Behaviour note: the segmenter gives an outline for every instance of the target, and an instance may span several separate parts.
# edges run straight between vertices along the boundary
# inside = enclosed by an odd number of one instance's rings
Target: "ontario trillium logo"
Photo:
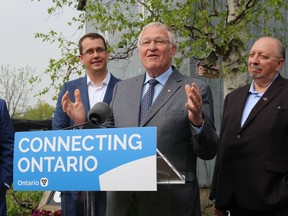
[[[49,182],[47,178],[41,178],[40,181],[40,185],[43,187],[47,187]]]

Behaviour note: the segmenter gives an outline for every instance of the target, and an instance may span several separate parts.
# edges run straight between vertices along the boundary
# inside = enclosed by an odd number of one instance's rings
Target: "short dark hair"
[[[78,41],[78,46],[80,55],[84,54],[83,53],[83,49],[82,44],[83,40],[87,38],[94,39],[100,39],[102,40],[105,47],[105,50],[107,50],[107,43],[103,36],[97,33],[88,33],[86,34],[80,38],[79,43]]]

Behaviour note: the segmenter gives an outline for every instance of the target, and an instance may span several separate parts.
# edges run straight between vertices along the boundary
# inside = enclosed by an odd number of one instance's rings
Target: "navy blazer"
[[[11,186],[13,179],[13,159],[14,139],[14,131],[11,119],[9,113],[7,109],[6,102],[2,99],[0,99],[0,215],[6,215],[5,194],[6,196],[5,184]]]
[[[75,124],[69,117],[62,109],[61,100],[67,90],[70,94],[70,100],[75,101],[74,93],[75,89],[79,89],[81,94],[81,98],[85,109],[86,116],[90,109],[90,105],[89,100],[87,84],[87,76],[74,80],[64,83],[64,84],[58,98],[53,120],[52,123],[52,129],[56,130],[66,128]],[[61,193],[61,206],[63,215],[76,216],[84,214],[84,203],[82,199],[78,199],[74,197],[80,197],[82,196],[80,191],[69,191]],[[97,216],[105,216],[106,200],[106,192],[95,192],[95,208]],[[115,77],[111,74],[111,76],[103,101],[110,104],[112,97],[114,85],[120,80]]]
[[[54,112],[54,115],[52,123],[52,129],[54,130],[61,129],[74,125],[74,123],[69,117],[62,109],[61,100],[66,91],[69,91],[70,95],[70,99],[71,101],[75,101],[74,92],[76,89],[80,89],[81,97],[85,110],[86,116],[90,109],[90,105],[89,100],[87,84],[87,76],[84,76],[84,77],[64,83],[58,98],[56,108]],[[103,102],[110,104],[110,103],[112,99],[113,89],[115,85],[120,79],[117,78],[111,74],[111,77],[104,97]]]
[[[227,205],[233,194],[239,205],[243,208],[254,210],[267,210],[283,206],[287,206],[288,200],[288,81],[279,74],[278,76],[255,105],[243,126],[241,127],[241,118],[248,94],[250,85],[245,86],[234,91],[225,97],[224,107],[220,135],[220,145],[214,174],[211,198],[216,198],[216,208],[223,208]]]

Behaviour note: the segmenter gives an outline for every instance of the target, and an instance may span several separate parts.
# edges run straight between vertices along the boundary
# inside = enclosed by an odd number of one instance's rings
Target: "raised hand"
[[[85,120],[85,111],[84,106],[82,102],[80,91],[77,89],[74,91],[75,101],[74,103],[70,100],[69,93],[70,92],[66,91],[61,100],[62,108],[65,113],[74,121],[76,125],[84,124]]]
[[[201,126],[203,122],[202,111],[201,112],[202,104],[202,99],[200,91],[198,87],[195,83],[191,83],[193,84],[191,86],[187,84],[185,87],[185,91],[187,96],[187,101],[186,106],[188,110],[188,116],[191,122],[194,126],[199,127]]]

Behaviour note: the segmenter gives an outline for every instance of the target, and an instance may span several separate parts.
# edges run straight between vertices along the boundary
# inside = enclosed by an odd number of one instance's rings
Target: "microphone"
[[[90,109],[87,115],[88,121],[89,121],[96,125],[103,125],[104,122],[110,117],[112,112],[111,109],[111,108],[107,103],[103,102],[98,102]]]
[[[98,102],[90,109],[87,115],[87,117],[88,121],[84,122],[83,124],[75,125],[68,127],[62,129],[65,130],[77,128],[81,127],[84,129],[99,127],[102,128],[104,127],[109,128],[114,128],[114,126],[104,125],[103,123],[110,117],[112,112],[110,107],[107,103],[103,102]]]

